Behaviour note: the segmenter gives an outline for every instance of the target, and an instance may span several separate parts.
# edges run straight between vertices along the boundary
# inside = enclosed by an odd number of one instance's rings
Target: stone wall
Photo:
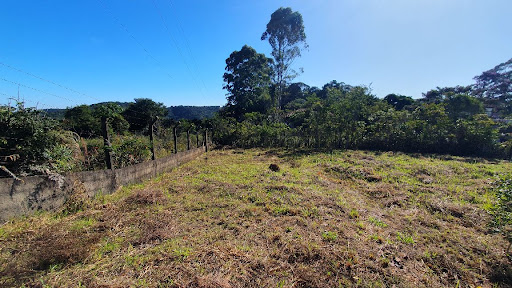
[[[88,171],[64,174],[60,177],[36,176],[22,177],[20,181],[9,178],[0,178],[0,222],[4,222],[14,216],[27,215],[39,210],[55,210],[61,207],[69,197],[75,187],[81,186],[85,188],[87,194],[91,197],[100,192],[105,194],[109,194],[113,192],[122,185],[137,183],[155,176],[194,159],[205,152],[204,146],[166,157],[115,170]]]

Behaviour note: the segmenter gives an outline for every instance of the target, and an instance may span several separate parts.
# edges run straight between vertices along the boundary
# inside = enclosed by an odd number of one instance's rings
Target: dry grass
[[[486,211],[492,204],[493,198],[487,190],[495,174],[511,171],[512,165],[479,159],[459,158],[352,151],[318,154],[252,150],[244,151],[213,151],[146,184],[124,188],[113,194],[86,201],[78,197],[60,213],[43,213],[23,219],[15,219],[0,227],[0,286],[12,287],[170,287],[509,287],[512,282],[511,264],[504,253],[507,243],[498,235],[490,234],[487,228],[489,217]],[[270,169],[271,163],[280,169]]]

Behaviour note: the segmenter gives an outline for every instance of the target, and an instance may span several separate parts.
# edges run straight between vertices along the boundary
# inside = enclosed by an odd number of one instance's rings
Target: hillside
[[[185,119],[189,120],[202,119],[212,118],[216,112],[218,112],[221,106],[171,106],[167,107],[168,111],[168,117],[175,120],[180,120]],[[66,109],[44,109],[48,116],[52,118],[60,120],[63,119],[66,111]],[[111,102],[120,105],[124,110],[129,106],[130,102]],[[97,104],[90,105],[92,108],[103,103],[99,103]],[[106,103],[111,103],[109,102],[103,102]]]
[[[144,184],[123,188],[114,194],[86,201],[77,194],[60,213],[43,213],[22,219],[15,219],[0,227],[0,286],[61,287],[475,287],[510,287],[512,280],[511,264],[504,252],[508,243],[499,235],[489,233],[487,226],[489,219],[487,211],[493,201],[488,188],[497,174],[511,171],[512,164],[472,158],[351,151],[335,152],[331,154],[256,150],[214,151]]]

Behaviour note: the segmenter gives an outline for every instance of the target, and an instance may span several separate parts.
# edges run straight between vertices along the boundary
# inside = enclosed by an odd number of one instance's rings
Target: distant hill
[[[169,112],[168,117],[177,120],[185,119],[189,120],[198,119],[204,119],[213,117],[215,112],[219,112],[220,106],[172,106],[168,108]]]
[[[189,120],[198,119],[204,119],[213,117],[215,113],[220,110],[220,106],[169,106],[168,109],[168,117],[177,120],[185,119]],[[64,114],[67,109],[43,109],[49,117],[59,120],[64,119]],[[130,102],[103,102],[99,103],[90,105],[92,109],[93,108],[101,104],[108,103],[114,103],[119,105],[125,109],[129,106]]]

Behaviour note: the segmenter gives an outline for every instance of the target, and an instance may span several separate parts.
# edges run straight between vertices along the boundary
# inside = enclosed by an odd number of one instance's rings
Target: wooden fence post
[[[206,127],[204,137],[205,148],[205,152],[208,152],[208,130]]]
[[[103,116],[101,119],[102,134],[104,142],[105,163],[107,168],[108,169],[112,169],[112,148],[108,132],[108,128],[107,117]]]
[[[199,148],[199,132],[196,128],[196,148]]]
[[[151,124],[150,127],[150,147],[152,155],[152,160],[154,160],[156,159],[155,155],[154,140],[154,126],[157,120],[158,119],[154,119]]]
[[[190,130],[187,130],[187,150],[190,150]]]
[[[174,147],[174,153],[177,154],[177,126],[175,126],[173,127],[173,131]]]

